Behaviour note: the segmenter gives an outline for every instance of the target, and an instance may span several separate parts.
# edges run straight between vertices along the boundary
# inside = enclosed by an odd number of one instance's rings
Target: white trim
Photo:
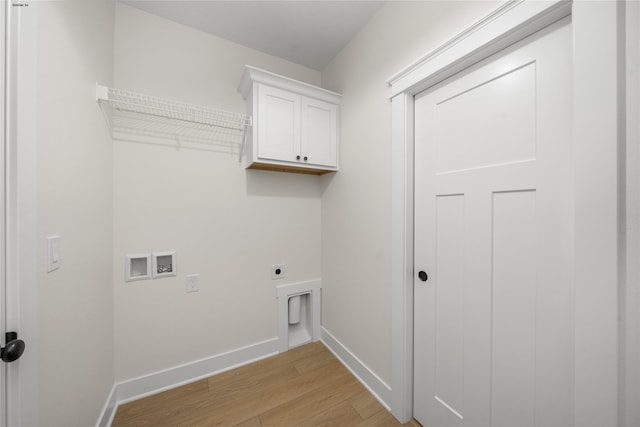
[[[7,29],[9,26],[8,15],[9,3],[5,2],[0,5],[0,18],[2,31],[0,37],[0,80],[1,84],[0,89],[0,137],[2,141],[0,148],[0,258],[0,333],[6,331],[5,325],[6,321],[5,315],[7,306],[6,295],[6,277],[7,247],[6,230],[8,229],[5,211],[7,196],[5,189],[6,176],[5,161],[5,156],[9,138],[5,132],[6,127],[5,124],[10,118],[9,111],[5,110],[6,104],[5,85],[6,87],[8,79],[5,71],[5,65],[8,64],[6,46],[10,38]],[[0,427],[7,427],[7,394],[8,390],[7,373],[9,366],[5,364],[0,364]],[[0,340],[0,345],[6,344],[4,340]]]
[[[108,397],[101,414],[95,427],[107,427],[111,425],[119,405],[155,394],[203,379],[277,354],[277,346],[278,340],[275,338],[207,358],[160,371],[115,384]]]
[[[413,232],[412,181],[413,141],[411,120],[414,95],[474,63],[572,13],[575,49],[574,126],[576,183],[576,192],[583,197],[576,205],[576,235],[583,237],[575,254],[576,312],[575,425],[617,425],[618,372],[617,229],[618,188],[617,181],[617,150],[618,138],[616,120],[617,104],[616,21],[617,3],[612,1],[571,3],[566,1],[539,2],[518,0],[506,3],[449,42],[404,69],[390,79],[392,103],[392,241],[393,248],[392,269],[392,413],[402,422],[407,422],[412,414],[412,392],[408,385],[413,376],[411,331],[413,303]],[[589,235],[589,229],[596,231],[597,238]],[[602,60],[613,56],[613,62]]]
[[[278,338],[269,340],[208,358],[171,368],[115,384],[106,401],[101,414],[95,427],[107,427],[111,425],[119,405],[149,396],[190,383],[278,354]],[[331,334],[321,327],[321,341],[384,407],[390,410],[391,388],[383,381]]]
[[[574,3],[572,19],[574,39],[573,109],[574,209],[574,302],[575,341],[574,392],[574,422],[576,426],[593,426],[618,425],[619,392],[618,387],[619,350],[618,319],[618,253],[618,203],[619,197],[618,154],[620,149],[619,118],[619,51],[618,2],[583,2]]]
[[[392,287],[392,367],[392,397],[391,406],[393,415],[403,423],[408,422],[413,416],[413,288],[412,284],[413,272],[413,195],[414,191],[413,174],[414,155],[413,144],[393,143],[392,148],[392,208],[391,216],[393,225],[392,240],[392,263],[391,267]],[[413,141],[413,96],[402,93],[392,99],[392,117],[403,117],[404,120],[392,120],[392,141]]]
[[[363,385],[388,411],[390,409],[391,393],[391,388],[383,381],[329,332],[323,327],[321,332],[322,338],[321,340],[325,345],[342,363]]]
[[[8,47],[11,63],[8,69],[9,86],[7,95],[10,105],[10,137],[8,143],[8,180],[6,187],[10,198],[8,216],[8,248],[13,257],[7,264],[10,307],[7,311],[7,329],[16,331],[26,344],[26,349],[21,359],[10,366],[8,384],[12,390],[8,423],[12,426],[29,426],[38,424],[38,366],[37,283],[37,262],[41,257],[37,256],[37,158],[36,121],[37,103],[36,99],[37,23],[37,2],[22,2],[29,7],[9,7],[11,27]]]
[[[640,425],[640,390],[640,261],[640,228],[637,223],[640,219],[640,148],[640,123],[637,119],[640,115],[640,42],[640,1],[625,2],[626,14],[626,80],[625,84],[626,102],[626,150],[623,154],[626,162],[626,193],[627,197],[625,230],[626,288],[621,296],[624,309],[623,317],[624,328],[621,332],[623,345],[621,353],[622,368],[620,373],[622,394],[621,417],[620,425],[629,427]]]
[[[331,91],[300,81],[283,76],[261,69],[252,66],[246,65],[237,91],[243,96],[243,99],[247,99],[252,89],[254,83],[259,83],[278,88],[316,99],[335,104],[340,104],[341,94]]]
[[[544,27],[571,14],[571,1],[537,1],[509,0],[465,30],[389,78],[387,82],[392,88],[391,97],[403,92],[415,94],[447,78],[465,68],[534,33]]]
[[[208,377],[277,354],[277,345],[278,339],[272,339],[211,357],[153,373],[116,384],[116,393],[118,405],[142,398]]]
[[[96,425],[96,427],[110,427],[114,419],[116,412],[117,408],[116,393],[116,384],[112,388],[107,400]]]

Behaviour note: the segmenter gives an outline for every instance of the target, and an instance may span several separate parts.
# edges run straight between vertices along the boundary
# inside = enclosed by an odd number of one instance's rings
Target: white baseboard
[[[116,394],[116,384],[112,388],[106,403],[104,407],[101,415],[95,427],[110,427],[113,421],[116,411],[117,407]]]
[[[115,384],[112,389],[96,427],[109,427],[113,421],[118,405],[135,400],[202,379],[273,355],[278,353],[278,338],[266,341],[218,355]],[[331,334],[325,328],[321,328],[321,340],[327,347],[350,371],[380,402],[386,409],[390,410],[391,394],[391,388],[383,381]]]
[[[186,384],[274,355],[278,353],[278,338],[269,340],[208,358],[164,370],[115,384],[108,401],[98,422],[97,427],[110,427],[118,405],[135,400]]]
[[[387,410],[390,410],[391,396],[391,388],[383,381],[329,332],[323,326],[321,329],[321,340],[329,349],[351,372],[380,402]]]

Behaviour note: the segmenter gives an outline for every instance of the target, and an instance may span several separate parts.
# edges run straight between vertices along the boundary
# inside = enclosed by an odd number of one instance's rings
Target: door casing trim
[[[36,112],[37,108],[36,83],[37,41],[37,2],[27,1],[17,5],[7,2],[6,66],[6,99],[7,133],[5,157],[6,176],[5,189],[8,201],[6,210],[7,232],[7,263],[6,272],[7,302],[11,305],[6,311],[6,329],[18,332],[20,338],[26,341],[26,349],[20,360],[9,365],[7,386],[12,392],[8,397],[7,423],[11,426],[30,426],[39,424],[38,363],[38,335],[37,312],[38,308],[37,263],[40,259],[37,253],[37,167]]]

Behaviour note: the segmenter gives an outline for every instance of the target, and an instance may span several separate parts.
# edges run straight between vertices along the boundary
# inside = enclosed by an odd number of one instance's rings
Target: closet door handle
[[[420,271],[418,274],[419,279],[424,282],[426,282],[428,280],[428,276],[426,272],[424,271]]]
[[[0,349],[0,359],[5,362],[8,363],[12,362],[20,358],[24,352],[25,348],[25,344],[23,340],[18,339],[18,336],[16,332],[7,332],[5,335],[6,346]]]

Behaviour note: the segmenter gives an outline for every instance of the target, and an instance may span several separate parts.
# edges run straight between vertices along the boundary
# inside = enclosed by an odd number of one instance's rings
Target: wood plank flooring
[[[161,427],[224,426],[251,427],[274,426],[353,426],[389,427],[402,425],[365,389],[321,342],[308,344],[278,355],[180,387],[119,406],[112,427],[148,426]],[[413,422],[405,425],[420,426]]]

